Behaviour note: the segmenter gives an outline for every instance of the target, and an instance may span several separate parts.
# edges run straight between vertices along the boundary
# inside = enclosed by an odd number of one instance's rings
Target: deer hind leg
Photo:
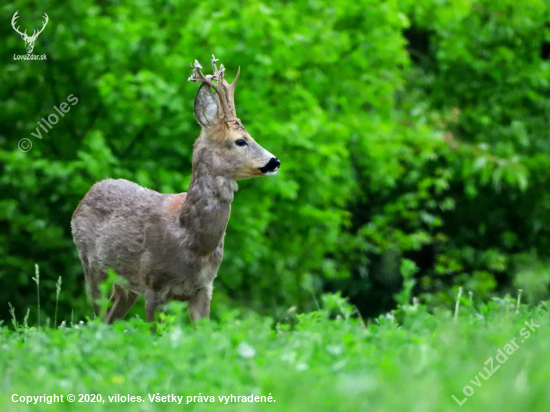
[[[210,313],[210,304],[213,288],[211,284],[199,290],[194,296],[193,296],[188,300],[189,304],[189,310],[191,318],[194,321],[198,320],[205,317],[209,317]]]
[[[97,302],[100,297],[100,293],[98,280],[98,276],[91,269],[87,258],[84,254],[80,254],[81,259],[84,273],[88,297],[92,306],[95,318],[99,315],[100,310],[99,306]]]
[[[104,320],[104,322],[109,324],[114,322],[115,320],[124,318],[124,317],[135,303],[138,297],[137,293],[129,291],[120,286],[115,284],[113,287],[113,292],[110,300],[113,304],[106,314]]]
[[[164,300],[159,292],[152,289],[147,289],[144,295],[145,299],[146,321],[149,323],[154,321],[155,312],[158,307],[164,303]]]

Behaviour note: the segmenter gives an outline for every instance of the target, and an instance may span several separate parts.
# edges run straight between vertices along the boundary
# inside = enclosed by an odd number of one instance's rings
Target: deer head
[[[198,61],[194,62],[192,75],[188,80],[194,82],[202,82],[197,94],[194,105],[194,111],[196,119],[203,129],[195,144],[193,160],[193,171],[199,166],[208,167],[209,173],[233,179],[240,179],[258,176],[276,174],[280,166],[280,161],[256,142],[247,131],[236,114],[234,99],[234,92],[240,73],[240,67],[233,82],[230,84],[224,80],[225,69],[223,63],[218,70],[216,63],[218,61],[212,54],[212,61],[213,75],[203,75],[202,68]]]
[[[24,32],[19,31],[19,27],[15,27],[16,21],[18,17],[18,11],[16,11],[12,19],[12,26],[17,33],[21,35],[22,38],[25,42],[25,46],[28,54],[32,53],[34,46],[36,40],[38,36],[44,29],[48,23],[49,19],[45,12],[43,27],[37,32],[35,29],[32,36],[29,36]]]

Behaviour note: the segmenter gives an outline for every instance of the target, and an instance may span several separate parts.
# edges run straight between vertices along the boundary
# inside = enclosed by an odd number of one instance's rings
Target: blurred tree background
[[[0,65],[0,318],[8,318],[8,302],[14,305],[17,315],[36,308],[35,262],[40,266],[42,310],[51,317],[55,303],[55,281],[63,277],[59,317],[92,315],[85,298],[82,269],[70,232],[70,216],[91,185],[104,178],[125,178],[164,193],[186,192],[190,180],[192,145],[200,130],[191,110],[198,86],[187,81],[195,58],[207,68],[211,53],[221,59],[230,81],[240,65],[243,70],[236,95],[237,113],[253,137],[283,161],[277,177],[240,182],[226,236],[225,258],[215,283],[213,312],[232,305],[277,314],[296,304],[298,310],[311,309],[322,291],[342,290],[366,317],[391,309],[406,275],[415,296],[433,306],[452,300],[459,285],[481,300],[522,287],[531,301],[547,296],[550,279],[550,121],[550,4],[548,0],[407,0],[269,1],[84,0],[75,2],[21,0],[2,4]],[[22,39],[9,24],[18,9],[21,30],[39,29],[45,12],[50,22],[37,40],[33,54],[47,54],[47,61],[15,61],[13,55],[26,54]],[[40,140],[30,134],[73,93],[79,100]],[[33,148],[25,153],[17,149],[19,139],[30,138]]]

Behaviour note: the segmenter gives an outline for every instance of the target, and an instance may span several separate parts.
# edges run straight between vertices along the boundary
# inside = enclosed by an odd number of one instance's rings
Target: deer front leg
[[[198,320],[204,317],[209,317],[210,313],[210,304],[213,288],[211,284],[199,290],[194,296],[189,299],[189,310],[191,318],[194,321]]]

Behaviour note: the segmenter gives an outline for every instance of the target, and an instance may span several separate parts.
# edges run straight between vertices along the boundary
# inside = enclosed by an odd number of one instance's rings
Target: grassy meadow
[[[96,320],[67,322],[59,329],[29,327],[24,322],[0,327],[0,411],[7,411],[183,411],[407,411],[430,412],[466,410],[471,411],[544,411],[550,403],[550,382],[548,378],[550,351],[548,303],[544,302],[535,307],[520,305],[512,298],[495,299],[486,304],[476,305],[465,297],[460,298],[460,306],[430,313],[422,304],[402,305],[395,310],[365,323],[353,306],[337,294],[322,296],[319,310],[297,315],[291,307],[282,318],[262,317],[252,312],[228,311],[218,319],[191,325],[183,303],[168,305],[155,334],[138,315],[108,326]],[[64,395],[63,404],[13,402],[14,396]],[[69,394],[75,395],[75,402],[66,401]]]

